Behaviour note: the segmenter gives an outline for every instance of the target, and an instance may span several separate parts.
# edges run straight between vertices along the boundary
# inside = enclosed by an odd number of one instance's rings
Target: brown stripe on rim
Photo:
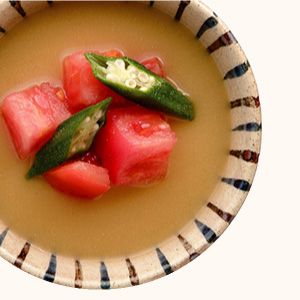
[[[1,33],[5,34],[6,32],[6,30],[0,26],[0,33]]]
[[[127,259],[126,257],[126,262],[129,273],[129,276],[132,287],[133,286],[139,285],[139,280],[136,270],[134,266],[128,257]]]
[[[17,258],[15,262],[14,261],[14,266],[18,267],[16,268],[21,268],[23,263],[25,260],[28,253],[30,249],[30,245],[31,246],[29,242],[26,242],[23,248]]]
[[[219,48],[227,46],[238,42],[234,36],[231,31],[228,31],[220,37],[213,43],[207,48],[210,53],[211,53],[219,49]]]
[[[75,288],[82,288],[83,275],[82,271],[82,267],[80,262],[77,258],[75,261]]]
[[[249,96],[250,97],[246,97],[234,100],[230,102],[231,109],[238,107],[244,106],[253,108],[257,108],[260,107],[260,102],[259,97]]]
[[[4,240],[6,236],[8,231],[9,231],[9,228],[6,228],[0,235],[0,247],[1,247]]]
[[[180,21],[180,20],[185,9],[190,3],[192,1],[180,1],[180,3],[177,11],[175,16],[175,20]]]
[[[243,150],[245,151],[239,150],[231,150],[229,154],[240,159],[243,159],[244,161],[253,163],[257,164],[259,159],[259,154],[253,151],[249,150]]]
[[[223,211],[216,206],[210,202],[207,204],[207,208],[208,207],[214,212],[221,218],[225,221],[229,223],[230,224],[233,220],[235,216]]]
[[[22,17],[26,17],[26,14],[24,10],[21,5],[20,1],[9,1],[12,7],[14,7],[17,11]]]
[[[182,237],[179,233],[177,237],[189,255],[189,260],[191,261],[198,257],[199,255],[190,243],[183,237]]]

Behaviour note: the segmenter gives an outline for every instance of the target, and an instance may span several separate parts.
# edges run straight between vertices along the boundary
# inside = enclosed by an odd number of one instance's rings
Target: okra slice
[[[28,179],[41,174],[63,163],[75,155],[87,152],[92,144],[96,134],[102,126],[103,127],[106,121],[106,113],[112,98],[107,98],[99,103],[89,107],[77,113],[60,124],[57,128],[53,136],[40,150],[36,155],[33,164],[29,170],[25,177]]]
[[[165,113],[181,118],[189,120],[194,120],[194,109],[193,104],[189,98],[184,95],[168,82],[145,67],[132,59],[125,57],[107,57],[93,53],[84,53],[87,60],[91,63],[94,76],[104,84],[116,92],[124,97],[150,109],[158,110]]]

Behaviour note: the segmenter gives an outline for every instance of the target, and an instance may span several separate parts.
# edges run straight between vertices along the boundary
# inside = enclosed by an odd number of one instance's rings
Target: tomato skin
[[[79,160],[87,163],[96,165],[97,166],[101,166],[101,162],[99,158],[93,149],[93,146],[88,152],[80,156],[75,160]]]
[[[111,57],[121,57],[123,56],[121,52],[117,50],[113,49],[112,49],[108,51],[103,53],[102,55],[104,56]]]
[[[113,97],[113,103],[125,103],[128,101],[107,87],[93,76],[92,67],[85,57],[83,52],[77,52],[66,57],[63,62],[63,85],[67,95],[69,105],[73,113],[75,113],[89,106],[97,103],[109,97]],[[108,56],[114,56],[119,57],[123,55],[117,50],[112,50],[101,54]]]
[[[95,147],[97,154],[101,160],[104,167],[108,169],[111,181],[116,185],[131,185],[148,184],[153,183],[162,179],[166,176],[168,167],[169,159],[172,149],[177,140],[174,132],[172,132],[168,123],[163,120],[158,112],[149,110],[140,106],[132,106],[130,107],[112,109],[108,111],[106,124],[98,133],[95,140]]]
[[[57,167],[45,173],[44,177],[51,186],[59,191],[72,196],[80,198],[91,199],[98,197],[105,193],[110,187],[110,182],[109,175],[107,170],[99,166],[87,162],[79,161],[72,161],[74,162],[67,163]]]
[[[153,57],[153,58],[148,59],[142,62],[141,64],[143,65],[156,74],[161,77],[164,77],[163,65],[161,61],[157,57]]]
[[[25,90],[13,93],[5,97],[1,108],[5,122],[18,155],[20,159],[26,159],[31,153],[36,151],[51,137],[58,125],[66,119],[71,116],[71,114],[68,109],[64,92],[60,87],[54,87],[49,84],[51,83],[44,83],[39,86],[35,85]]]

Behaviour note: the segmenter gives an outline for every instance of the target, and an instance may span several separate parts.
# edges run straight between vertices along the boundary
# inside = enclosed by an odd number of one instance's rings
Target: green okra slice
[[[194,109],[193,104],[189,98],[184,95],[168,82],[139,63],[127,57],[107,57],[93,53],[84,53],[87,60],[91,63],[94,76],[104,84],[116,92],[124,97],[150,109],[157,110],[183,119],[194,120]]]
[[[99,103],[91,106],[75,114],[60,124],[57,128],[53,136],[40,150],[36,155],[33,164],[29,170],[25,177],[28,179],[41,174],[63,163],[72,157],[78,154],[87,152],[92,144],[96,134],[102,126],[103,127],[106,121],[106,113],[112,98],[107,98]]]

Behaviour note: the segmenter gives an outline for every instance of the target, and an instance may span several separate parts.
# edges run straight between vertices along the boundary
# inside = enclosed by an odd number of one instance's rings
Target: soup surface
[[[9,93],[46,81],[62,86],[62,60],[67,55],[80,50],[94,50],[105,51],[113,48],[123,51],[125,55],[140,61],[155,56],[160,57],[164,63],[165,74],[181,89],[189,94],[195,106],[196,116],[194,121],[170,120],[171,127],[178,139],[171,155],[169,173],[165,180],[149,187],[113,187],[99,199],[92,201],[84,201],[61,194],[52,188],[42,177],[29,180],[25,180],[24,176],[33,160],[19,161],[10,143],[2,119],[0,125],[0,218],[10,229],[43,248],[61,254],[79,257],[112,257],[131,254],[156,245],[179,231],[209,199],[220,177],[225,166],[230,144],[230,112],[226,90],[221,76],[213,60],[206,50],[190,31],[181,24],[153,7],[132,2],[116,3],[95,2],[89,3],[69,2],[67,3],[56,3],[25,19],[0,39],[0,101]]]

